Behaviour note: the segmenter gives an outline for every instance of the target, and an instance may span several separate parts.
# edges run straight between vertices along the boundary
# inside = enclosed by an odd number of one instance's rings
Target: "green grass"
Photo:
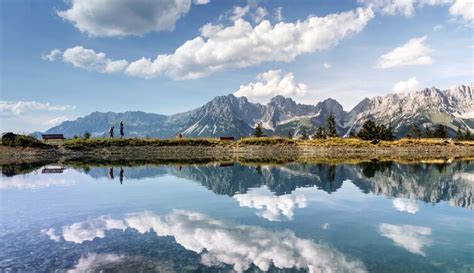
[[[21,147],[42,148],[51,148],[52,146],[37,139],[35,137],[23,135],[16,135],[16,137],[15,138],[11,140],[7,139],[2,140],[2,145],[8,146],[11,147]]]
[[[69,139],[64,141],[63,145],[66,149],[77,150],[83,150],[92,148],[115,147],[127,147],[150,146],[154,146],[156,147],[163,146],[215,146],[220,142],[216,139],[208,138],[194,138],[172,139],[166,139],[162,140],[158,139],[151,139],[129,138],[120,139],[98,138],[94,138],[92,139]]]
[[[262,145],[260,146],[269,145],[295,145],[297,142],[297,140],[289,139],[290,138],[276,137],[251,137],[249,138],[243,138],[238,141],[237,140],[237,144],[244,145]]]
[[[115,147],[128,147],[151,146],[155,147],[170,146],[193,146],[210,147],[227,145],[246,146],[244,145],[267,146],[276,145],[280,146],[289,145],[295,145],[321,147],[346,147],[353,148],[376,147],[398,147],[421,146],[446,146],[450,145],[465,146],[474,146],[474,141],[452,141],[445,139],[427,139],[423,138],[417,139],[409,139],[405,138],[393,141],[381,141],[376,144],[372,144],[371,141],[367,141],[356,138],[332,138],[324,139],[302,140],[291,139],[282,137],[251,137],[243,138],[234,142],[221,141],[215,138],[194,138],[172,139],[146,139],[136,138],[114,139],[104,138],[82,139],[69,139],[64,141],[63,145],[66,149],[77,150],[84,150],[96,148]]]

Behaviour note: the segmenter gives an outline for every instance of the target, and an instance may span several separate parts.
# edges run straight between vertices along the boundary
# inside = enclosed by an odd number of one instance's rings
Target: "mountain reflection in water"
[[[109,177],[112,169],[116,177],[120,176],[118,171],[123,170],[122,176],[124,180],[131,179],[142,179],[170,175],[195,181],[217,194],[231,196],[248,193],[249,189],[265,186],[273,195],[278,196],[290,194],[298,188],[309,187],[315,187],[328,193],[334,192],[341,188],[344,181],[350,181],[363,192],[391,197],[407,199],[413,201],[395,201],[399,207],[408,206],[416,200],[434,204],[442,201],[446,201],[455,206],[473,208],[474,166],[468,161],[458,161],[452,164],[429,164],[425,163],[411,164],[405,164],[393,162],[381,162],[376,161],[356,164],[340,164],[336,165],[324,164],[309,164],[259,165],[252,166],[237,164],[230,166],[222,167],[218,164],[178,166],[149,166],[109,168],[105,167],[88,167],[81,170],[94,178]],[[297,202],[304,206],[304,201]],[[399,204],[402,202],[408,202],[408,204]]]

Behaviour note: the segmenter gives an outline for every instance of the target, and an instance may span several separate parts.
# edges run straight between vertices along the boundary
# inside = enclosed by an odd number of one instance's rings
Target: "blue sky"
[[[216,96],[234,93],[262,103],[279,94],[292,97],[299,102],[313,104],[329,97],[336,99],[348,110],[365,97],[371,97],[396,92],[406,92],[433,86],[443,89],[473,82],[473,2],[468,0],[375,0],[334,1],[312,0],[235,1],[205,0],[5,0],[0,3],[1,21],[0,110],[2,131],[29,132],[46,129],[66,119],[74,119],[94,111],[122,111],[133,110],[169,114],[190,110],[203,104]]]

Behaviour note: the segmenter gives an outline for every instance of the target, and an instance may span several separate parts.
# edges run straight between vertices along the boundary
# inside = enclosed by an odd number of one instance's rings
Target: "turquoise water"
[[[257,165],[222,164],[157,166],[63,168],[59,166],[44,166],[25,174],[17,174],[10,168],[3,167],[0,188],[0,271],[73,272],[229,272],[257,272],[261,271],[284,272],[474,272],[474,224],[473,211],[474,163],[466,161],[458,161],[447,164],[408,164],[374,162],[346,165],[307,164]]]

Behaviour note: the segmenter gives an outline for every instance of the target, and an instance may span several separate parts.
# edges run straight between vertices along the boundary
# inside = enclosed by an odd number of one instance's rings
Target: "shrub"
[[[23,135],[14,135],[14,137],[10,138],[2,138],[2,145],[8,146],[11,147],[22,147],[41,148],[50,148],[51,146],[35,138],[35,137]]]
[[[86,131],[83,136],[85,139],[89,139],[91,136],[91,134],[87,131]]]

